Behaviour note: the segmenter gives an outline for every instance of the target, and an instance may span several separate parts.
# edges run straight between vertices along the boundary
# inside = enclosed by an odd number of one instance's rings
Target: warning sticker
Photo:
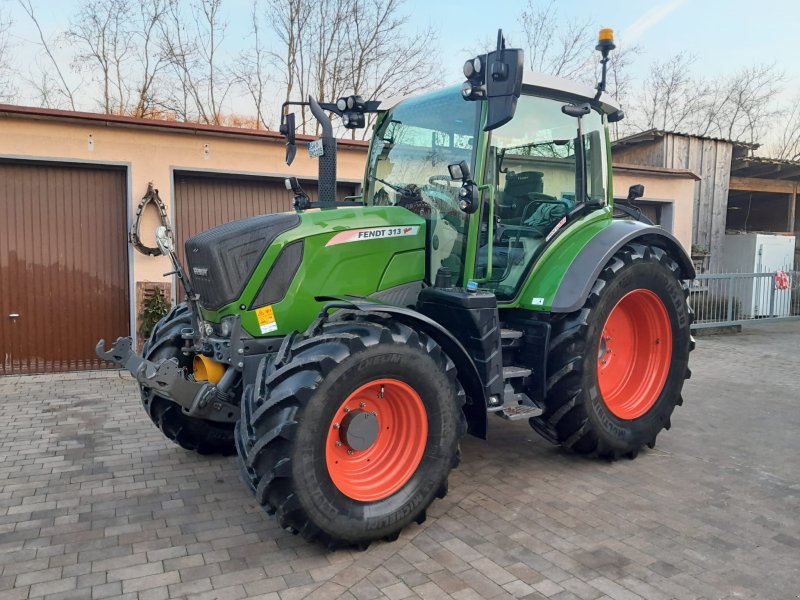
[[[266,306],[256,310],[256,316],[260,328],[260,332],[264,334],[275,331],[278,329],[272,306]]]
[[[379,227],[346,231],[336,234],[325,246],[330,246],[345,243],[410,236],[416,236],[419,230],[419,226],[404,226],[400,227]]]

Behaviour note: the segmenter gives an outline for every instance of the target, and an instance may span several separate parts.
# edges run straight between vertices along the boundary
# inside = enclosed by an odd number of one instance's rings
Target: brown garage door
[[[292,210],[292,196],[282,181],[264,178],[231,177],[220,174],[204,175],[175,173],[175,216],[176,243],[179,257],[184,265],[184,243],[188,238],[217,225],[252,216]],[[337,195],[341,199],[348,195],[354,194],[355,184],[340,184]],[[311,183],[301,182],[303,187],[313,200],[317,195],[317,186]]]
[[[0,374],[14,374],[91,369],[109,366],[95,357],[94,347],[100,337],[110,340],[129,333],[125,170],[26,163],[0,163]]]

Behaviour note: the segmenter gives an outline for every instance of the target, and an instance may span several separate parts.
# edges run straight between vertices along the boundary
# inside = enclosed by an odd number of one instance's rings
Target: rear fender
[[[382,304],[359,298],[349,297],[327,297],[316,300],[333,300],[331,304],[327,305],[323,312],[333,308],[347,308],[362,311],[388,314],[406,325],[424,333],[434,339],[454,363],[456,367],[459,381],[464,389],[467,399],[463,409],[468,425],[468,433],[482,439],[487,437],[487,399],[485,389],[475,364],[460,342],[448,331],[439,324],[426,316],[412,309],[398,306]]]
[[[619,249],[629,243],[634,242],[661,247],[680,266],[681,279],[694,279],[695,271],[690,258],[677,239],[670,233],[659,227],[635,221],[623,220],[614,220],[589,240],[568,266],[553,298],[550,310],[554,313],[568,313],[581,309],[601,271]]]

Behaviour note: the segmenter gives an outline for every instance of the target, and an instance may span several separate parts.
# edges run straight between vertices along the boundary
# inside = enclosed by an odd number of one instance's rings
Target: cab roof
[[[590,102],[594,103],[595,89],[581,82],[532,71],[526,69],[523,75],[523,94],[536,95],[553,95],[567,99]],[[604,113],[609,114],[619,110],[619,102],[609,94],[604,93],[597,102]],[[430,91],[401,96],[396,96],[380,102],[379,110],[390,110],[402,101],[429,93]]]
[[[594,102],[596,89],[578,81],[563,78],[543,73],[526,70],[523,76],[523,93],[544,94],[555,92],[559,95],[569,96],[584,101]],[[618,101],[608,93],[603,93],[598,101],[606,115],[617,111],[620,107]]]

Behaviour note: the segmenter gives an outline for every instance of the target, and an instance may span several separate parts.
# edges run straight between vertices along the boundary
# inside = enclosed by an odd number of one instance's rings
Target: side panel
[[[563,228],[546,247],[542,254],[538,257],[514,301],[502,304],[501,308],[511,307],[539,311],[551,311],[554,299],[563,279],[564,274],[589,241],[600,232],[611,224],[611,208],[606,208],[592,212]]]

